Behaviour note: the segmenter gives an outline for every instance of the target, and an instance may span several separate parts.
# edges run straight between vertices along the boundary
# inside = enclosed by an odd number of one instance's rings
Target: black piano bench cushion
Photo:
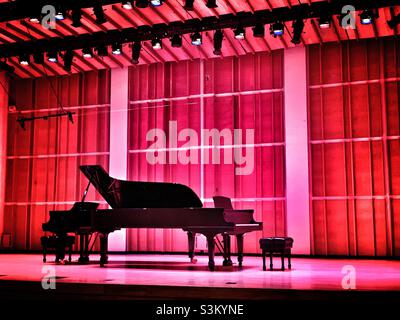
[[[289,237],[271,237],[269,238],[263,238],[259,240],[261,251],[262,249],[263,263],[263,270],[266,271],[266,265],[265,261],[267,252],[270,257],[270,270],[273,270],[273,253],[279,253],[281,257],[282,264],[281,266],[281,270],[285,270],[284,260],[285,254],[288,259],[288,268],[291,269],[291,251],[294,242],[293,238]]]
[[[55,249],[56,253],[56,262],[60,261],[58,260],[63,260],[65,256],[65,248],[69,248],[69,261],[71,262],[72,247],[75,243],[75,236],[69,235],[57,236],[59,235],[53,235],[51,236],[42,236],[41,239],[41,243],[43,250],[43,262],[46,262],[46,258],[47,250],[50,249]]]

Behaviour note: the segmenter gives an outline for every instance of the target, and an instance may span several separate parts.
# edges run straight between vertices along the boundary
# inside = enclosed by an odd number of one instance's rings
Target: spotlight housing
[[[265,35],[265,28],[264,24],[261,23],[257,23],[253,28],[253,36],[257,38],[263,38]]]
[[[140,54],[140,50],[141,52],[142,47],[140,42],[135,42],[132,47],[132,60],[131,60],[133,64],[138,64],[139,62]]]
[[[82,15],[81,9],[79,8],[72,10],[72,26],[76,28],[81,27],[82,25],[81,21]]]
[[[303,31],[304,27],[304,23],[303,19],[298,19],[293,22],[293,36],[291,42],[294,44],[300,44],[301,42],[301,35]]]
[[[154,7],[157,7],[162,5],[164,1],[162,0],[150,0],[150,4]]]
[[[63,60],[64,60],[64,64],[63,69],[68,72],[72,71],[71,70],[71,67],[73,59],[73,51],[71,50],[67,50],[64,55]]]
[[[112,45],[112,53],[115,55],[121,55],[122,53],[122,45],[120,43],[116,43]]]
[[[275,38],[284,34],[284,27],[283,23],[279,22],[275,22],[277,23],[271,24],[270,28],[270,32],[273,37]]]
[[[158,50],[162,49],[162,41],[160,39],[156,38],[157,39],[153,39],[151,43],[154,50]]]
[[[35,24],[39,24],[41,19],[41,15],[39,14],[33,14],[35,15],[30,16],[29,20],[30,22]]]
[[[136,0],[136,7],[139,8],[144,8],[148,7],[149,2],[147,1],[149,0]]]
[[[194,0],[185,0],[184,9],[188,11],[193,11],[194,9]]]
[[[239,26],[234,30],[234,35],[236,39],[241,40],[245,39],[245,29],[243,27]]]
[[[62,8],[58,8],[57,12],[56,13],[55,18],[58,20],[65,20],[66,16],[66,10]]]
[[[220,30],[216,30],[214,34],[214,40],[213,38],[214,44],[214,52],[213,50],[214,55],[220,55],[222,54],[222,50],[223,32]]]
[[[216,0],[207,0],[206,6],[209,8],[216,8],[218,7],[216,3]]]
[[[20,55],[19,59],[19,63],[24,66],[26,66],[30,64],[30,56],[27,54],[23,54],[21,55]]]
[[[126,10],[132,10],[133,8],[132,2],[130,1],[126,1],[122,2],[122,7]]]
[[[103,45],[101,45],[96,48],[98,56],[99,56],[103,57],[108,56],[108,50],[107,46]]]
[[[182,46],[182,36],[178,34],[175,34],[170,38],[171,46],[174,47],[178,48]]]
[[[373,21],[373,15],[372,11],[368,10],[364,10],[360,15],[360,20],[361,24],[366,25],[368,25],[372,23]]]
[[[321,17],[320,19],[319,17],[318,24],[321,29],[329,29],[331,26],[331,20],[326,18]]]
[[[44,54],[41,52],[35,52],[33,55],[34,63],[37,64],[44,64]]]
[[[202,45],[202,34],[201,36],[200,32],[196,32],[191,35],[191,41],[192,45],[198,46]]]
[[[103,24],[107,21],[105,17],[103,7],[99,4],[95,4],[93,8],[93,11],[96,17],[96,23],[99,24]]]
[[[319,27],[322,29],[326,29],[330,28],[331,22],[331,17],[328,15],[324,14],[319,18],[318,23]]]
[[[58,53],[55,51],[50,51],[52,52],[48,52],[47,56],[47,60],[52,63],[57,63],[58,61]]]
[[[93,58],[94,54],[93,56],[93,51],[92,49],[88,47],[89,48],[86,48],[82,49],[82,56],[87,59]]]
[[[397,26],[399,23],[400,25],[400,13],[395,16],[391,18],[393,19],[387,21],[387,23],[390,29],[394,30]]]

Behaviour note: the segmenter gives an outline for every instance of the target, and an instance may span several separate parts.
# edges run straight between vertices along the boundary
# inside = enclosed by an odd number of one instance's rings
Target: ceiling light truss
[[[135,28],[128,28],[120,30],[110,30],[106,32],[100,32],[89,34],[81,34],[77,36],[66,36],[62,38],[39,39],[37,40],[4,44],[0,46],[0,58],[5,58],[40,52],[75,50],[81,49],[86,47],[111,46],[116,43],[130,43],[140,41],[151,41],[155,39],[164,39],[173,37],[176,33],[183,35],[198,32],[210,31],[228,29],[235,29],[239,25],[244,28],[253,27],[258,24],[269,25],[278,21],[282,22],[295,21],[298,19],[304,19],[319,18],[327,14],[327,12],[331,15],[340,15],[343,5],[352,4],[358,11],[371,10],[379,8],[396,6],[399,0],[382,0],[378,2],[374,0],[338,0],[334,2],[312,2],[311,5],[305,4],[297,5],[290,8],[286,7],[278,8],[271,10],[262,10],[253,12],[240,12],[235,15],[231,14],[220,15],[219,17],[213,16],[201,19],[193,19],[165,24],[156,24],[152,26],[142,26]],[[82,0],[82,7],[93,5],[93,1],[88,1]],[[95,1],[104,5],[116,2],[108,0],[106,1]]]

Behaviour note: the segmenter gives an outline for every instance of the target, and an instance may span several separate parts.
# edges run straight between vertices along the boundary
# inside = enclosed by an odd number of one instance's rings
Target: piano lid
[[[112,208],[179,208],[202,207],[202,203],[194,191],[188,187],[184,185],[172,183],[144,182],[119,180],[109,176],[102,166],[98,165],[86,165],[80,167],[81,172],[87,177],[97,190]]]

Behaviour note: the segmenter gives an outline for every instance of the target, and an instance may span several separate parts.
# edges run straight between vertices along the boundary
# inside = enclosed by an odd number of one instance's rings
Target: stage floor
[[[145,254],[109,255],[109,264],[102,268],[96,262],[100,256],[95,255],[91,256],[92,263],[85,265],[79,265],[75,262],[67,265],[57,265],[52,262],[42,263],[42,256],[38,254],[0,254],[0,292],[18,295],[20,290],[24,290],[26,296],[39,295],[44,291],[41,287],[42,278],[50,272],[55,273],[57,290],[53,290],[64,297],[70,295],[86,297],[122,299],[128,298],[149,299],[181,298],[240,299],[275,299],[302,294],[303,298],[313,299],[316,294],[321,297],[328,293],[358,292],[391,293],[400,294],[400,261],[376,260],[293,258],[291,270],[262,271],[262,258],[253,256],[244,258],[244,266],[241,270],[235,265],[231,267],[221,267],[222,257],[216,257],[216,269],[213,273],[207,270],[207,256],[199,256],[196,264],[191,264],[186,255],[163,255]],[[342,273],[343,269],[355,271],[355,290],[344,290],[342,286],[343,278],[347,275]],[[280,268],[280,258],[274,258],[274,268]],[[46,296],[51,295],[51,290],[47,290]],[[48,259],[53,259],[53,255],[49,255]],[[73,260],[78,258],[74,255]]]

